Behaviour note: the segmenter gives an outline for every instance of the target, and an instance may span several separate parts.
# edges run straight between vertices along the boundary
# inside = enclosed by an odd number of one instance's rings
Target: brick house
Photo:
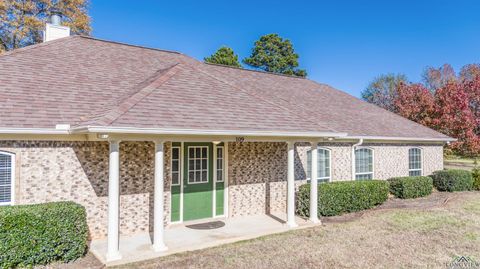
[[[47,24],[46,42],[1,54],[0,62],[0,205],[12,205],[71,200],[86,206],[91,239],[108,237],[108,261],[120,258],[118,247],[119,236],[154,231],[153,247],[159,252],[166,249],[163,239],[164,227],[193,220],[264,214],[279,211],[287,213],[287,225],[296,226],[294,215],[295,186],[309,182],[314,190],[317,183],[345,180],[387,179],[394,176],[425,175],[443,168],[443,147],[451,138],[351,96],[330,86],[306,79],[202,63],[184,54],[79,36],[66,36],[64,28]]]

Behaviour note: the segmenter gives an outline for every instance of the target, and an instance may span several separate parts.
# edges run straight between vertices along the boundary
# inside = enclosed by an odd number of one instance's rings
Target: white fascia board
[[[0,134],[25,134],[54,135],[63,134],[63,135],[79,133],[100,133],[133,134],[185,135],[206,135],[229,136],[255,136],[278,137],[309,137],[313,138],[326,137],[330,137],[342,139],[356,139],[373,140],[396,141],[440,142],[454,142],[458,139],[447,137],[449,138],[425,138],[403,137],[371,136],[348,136],[347,133],[325,132],[295,132],[273,131],[243,131],[221,130],[207,130],[183,129],[142,128],[122,127],[110,127],[88,126],[87,127],[73,128],[68,130],[64,129],[38,128],[0,128]]]
[[[457,139],[448,137],[446,138],[429,138],[401,137],[397,137],[377,136],[348,136],[341,138],[348,139],[358,139],[371,140],[400,141],[408,141],[429,142],[453,142],[457,141]]]
[[[0,128],[0,134],[70,134],[69,130],[42,128]]]
[[[256,136],[279,137],[326,137],[341,138],[346,137],[347,133],[325,132],[296,132],[274,131],[249,131],[217,130],[186,129],[174,129],[152,128],[143,128],[121,127],[106,127],[88,126],[86,127],[75,128],[71,129],[71,133],[106,133],[129,134],[147,134],[170,135],[204,135],[227,136]]]

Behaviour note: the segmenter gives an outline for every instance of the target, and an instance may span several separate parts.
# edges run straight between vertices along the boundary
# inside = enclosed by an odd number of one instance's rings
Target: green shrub
[[[473,184],[473,189],[476,190],[480,191],[480,169],[478,168],[474,168],[472,172]]]
[[[331,216],[368,209],[385,202],[388,198],[389,186],[388,182],[383,180],[370,180],[366,181],[349,181],[326,183],[318,184],[318,213],[322,216]],[[310,184],[305,184],[300,187],[297,197],[297,206],[296,210],[299,215],[307,217],[309,216],[309,208]]]
[[[42,204],[30,205],[8,206],[0,208],[0,268],[29,267],[36,265],[42,265],[57,261],[67,262],[72,261],[84,255],[87,249],[88,229],[86,221],[86,212],[84,207],[73,202],[54,202]]]
[[[447,170],[435,171],[431,176],[433,179],[433,183],[436,188],[440,191],[446,191],[450,192],[459,191],[467,191],[473,189],[473,181],[471,172],[464,170],[450,169],[452,170]]]
[[[416,198],[430,195],[432,193],[433,185],[433,181],[431,177],[423,176],[415,176],[411,177],[402,177],[392,178],[387,181],[390,183],[390,192],[394,195],[399,198],[405,199]]]

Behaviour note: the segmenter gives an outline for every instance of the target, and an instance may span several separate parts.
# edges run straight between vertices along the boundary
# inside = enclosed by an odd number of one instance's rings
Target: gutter
[[[63,129],[64,130],[60,129],[40,128],[0,128],[0,134],[53,134],[51,135],[60,134],[70,134],[69,130]]]
[[[357,147],[363,144],[364,140],[361,137],[357,143],[352,145],[352,149],[351,154],[352,162],[352,180],[355,180],[355,164],[356,166],[355,159],[355,153],[356,147]]]
[[[457,139],[449,137],[441,138],[425,138],[405,137],[398,137],[378,136],[347,136],[342,138],[346,138],[355,139],[376,140],[388,140],[393,141],[391,140],[402,141],[417,141],[422,142],[420,141],[429,142],[453,142],[457,141]]]

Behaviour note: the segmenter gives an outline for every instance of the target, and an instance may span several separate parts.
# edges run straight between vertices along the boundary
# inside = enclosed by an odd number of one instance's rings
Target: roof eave
[[[347,136],[344,138],[351,139],[355,139],[374,140],[395,141],[399,141],[420,142],[453,142],[457,141],[457,139],[449,137],[440,138],[418,137],[401,137],[379,136]]]
[[[123,127],[86,126],[67,129],[41,128],[0,128],[0,134],[27,134],[50,135],[86,134],[91,133],[133,134],[168,135],[186,135],[217,136],[247,136],[270,137],[294,137],[317,138],[328,137],[342,139],[360,139],[369,140],[390,141],[429,142],[454,142],[458,140],[450,137],[439,138],[417,137],[401,137],[379,136],[350,136],[346,133],[332,132],[300,132],[278,131],[264,131],[242,130],[215,130],[189,129],[145,128]]]
[[[86,126],[71,129],[71,133],[94,133],[117,134],[139,134],[162,135],[181,135],[224,136],[247,136],[270,137],[294,137],[317,138],[325,137],[340,138],[346,137],[348,133],[328,132],[301,132],[279,131],[264,131],[242,130],[216,130],[194,129],[151,128],[118,127],[87,126]]]
[[[67,129],[63,129],[43,128],[0,128],[0,134],[31,134],[46,135],[50,134],[54,135],[63,134],[70,134],[69,130]]]

